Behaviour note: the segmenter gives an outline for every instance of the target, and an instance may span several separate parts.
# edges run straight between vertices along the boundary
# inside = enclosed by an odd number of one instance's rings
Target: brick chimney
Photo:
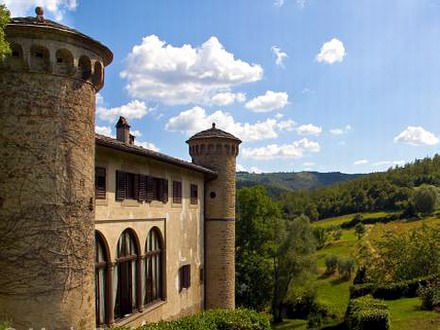
[[[130,126],[126,118],[122,116],[121,115],[116,125],[117,135],[117,140],[128,144],[134,144],[134,136],[130,134]]]

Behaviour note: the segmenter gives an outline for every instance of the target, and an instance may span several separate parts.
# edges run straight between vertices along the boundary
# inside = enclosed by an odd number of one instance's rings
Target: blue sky
[[[44,7],[46,17],[75,28],[107,45],[114,53],[114,61],[106,70],[105,87],[98,93],[96,122],[97,131],[109,135],[115,135],[114,126],[119,115],[127,116],[139,144],[189,161],[186,139],[196,132],[211,127],[211,122],[243,139],[237,169],[258,172],[299,171],[305,170],[359,173],[379,171],[437,153],[439,148],[440,122],[440,0],[186,0],[133,0],[129,1],[79,0],[0,0],[10,8],[13,16],[33,16],[36,3]]]

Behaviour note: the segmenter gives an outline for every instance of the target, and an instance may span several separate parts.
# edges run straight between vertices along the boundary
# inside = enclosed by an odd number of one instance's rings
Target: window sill
[[[124,207],[139,207],[140,205],[140,204],[137,200],[131,199],[124,199],[121,204]]]
[[[108,199],[95,199],[95,205],[98,206],[108,206]]]
[[[140,318],[144,317],[150,312],[166,304],[166,300],[159,300],[159,301],[151,303],[151,304],[144,306],[144,310],[141,312],[136,312],[121,319],[118,319],[115,323],[115,325],[120,326],[124,326]]]

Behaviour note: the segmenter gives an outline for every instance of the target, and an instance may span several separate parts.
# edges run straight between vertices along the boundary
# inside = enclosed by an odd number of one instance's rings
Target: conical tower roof
[[[224,139],[236,141],[237,143],[241,143],[242,141],[233,135],[222,130],[217,128],[216,127],[215,123],[213,123],[211,128],[200,132],[196,134],[190,138],[186,141],[188,143],[197,140],[214,138],[219,139],[219,138]]]

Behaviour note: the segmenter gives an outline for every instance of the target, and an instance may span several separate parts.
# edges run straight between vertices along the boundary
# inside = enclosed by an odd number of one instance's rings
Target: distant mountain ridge
[[[326,186],[347,181],[352,180],[365,175],[366,174],[347,174],[339,172],[330,172],[324,173],[312,171],[304,171],[300,172],[286,172],[264,173],[259,174],[244,172],[237,172],[236,178],[237,188],[254,186],[257,185],[263,185],[267,187],[268,191],[271,195],[277,195],[283,191],[287,191],[303,189],[311,189],[323,186]]]

